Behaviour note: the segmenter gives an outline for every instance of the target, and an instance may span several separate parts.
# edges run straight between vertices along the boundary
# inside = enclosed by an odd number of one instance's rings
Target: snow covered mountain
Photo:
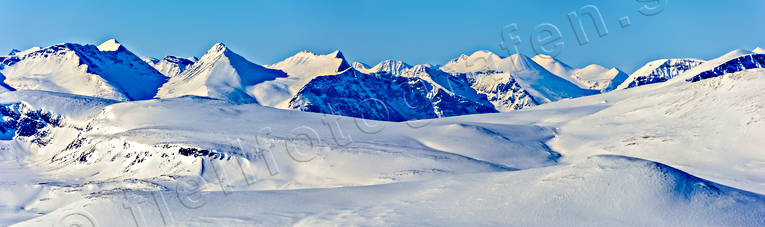
[[[288,77],[284,78],[279,78],[256,85],[249,90],[251,94],[259,100],[262,105],[280,108],[288,108],[289,102],[305,84],[317,76],[326,75],[334,75],[351,67],[341,52],[339,50],[328,54],[322,55],[317,54],[307,51],[302,51],[282,61],[272,65],[267,65],[266,67],[283,71],[287,73]]]
[[[705,62],[705,60],[689,58],[681,58],[679,59],[663,59],[652,61],[637,70],[628,77],[622,84],[618,85],[617,89],[625,89],[650,84],[664,82],[677,76]]]
[[[5,77],[4,84],[18,90],[45,90],[100,97],[118,100],[139,100],[150,99],[156,94],[157,90],[167,79],[162,74],[135,55],[114,39],[111,39],[98,46],[73,44],[72,43],[60,44],[44,48],[34,48],[24,51],[16,52],[12,55],[0,57],[0,73]]]
[[[595,94],[600,91],[579,88],[576,84],[553,74],[524,55],[518,54],[503,58],[486,51],[478,51],[469,56],[463,55],[456,59],[452,60],[439,69],[454,74],[465,74],[471,81],[473,88],[480,93],[487,95],[498,111],[505,112],[520,109],[530,106],[546,103],[568,98],[572,98]]]
[[[182,58],[174,56],[167,56],[160,60],[160,59],[144,57],[141,59],[143,60],[152,66],[165,76],[170,77],[174,77],[180,75],[188,67],[194,64],[198,59],[194,57],[190,58]]]
[[[592,64],[580,69],[576,69],[550,56],[544,55],[536,55],[532,60],[552,73],[573,83],[584,89],[597,90],[604,92],[613,90],[627,79],[628,75],[617,68],[613,68],[609,69],[597,64]]]
[[[203,56],[179,75],[171,78],[168,82],[161,87],[156,97],[161,98],[167,98],[184,96],[189,95],[209,97],[225,100],[234,103],[258,103],[257,96],[252,96],[247,92],[253,86],[268,81],[287,76],[284,72],[277,70],[264,67],[250,62],[241,56],[233,52],[222,43],[217,43]]]

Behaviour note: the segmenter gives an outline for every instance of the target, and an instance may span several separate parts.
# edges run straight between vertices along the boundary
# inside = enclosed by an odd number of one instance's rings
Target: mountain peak
[[[765,54],[765,49],[760,48],[762,47],[758,47],[756,48],[751,52],[755,53],[760,54]]]
[[[101,51],[116,51],[120,49],[122,47],[120,43],[115,39],[110,39],[106,41],[98,46],[98,49]]]
[[[345,59],[344,55],[343,54],[340,50],[337,50],[331,53],[331,54],[335,56],[335,58],[338,58]]]

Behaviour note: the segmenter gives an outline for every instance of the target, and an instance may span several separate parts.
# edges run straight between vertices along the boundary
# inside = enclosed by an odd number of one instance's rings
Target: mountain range
[[[485,50],[457,57],[443,65],[411,64],[391,59],[372,65],[349,61],[339,50],[324,55],[303,51],[273,65],[258,65],[243,58],[225,45],[217,43],[199,59],[182,57],[140,58],[112,39],[101,45],[63,44],[14,52],[0,58],[3,81],[0,97],[0,226],[240,226],[244,225],[293,226],[377,225],[384,226],[493,226],[502,225],[537,226],[765,226],[765,156],[761,155],[765,142],[765,56],[760,51],[735,50],[714,59],[665,59],[653,61],[632,74],[597,65],[575,68],[547,56],[499,56]]]
[[[653,60],[629,75],[616,68],[609,68],[594,64],[581,68],[574,68],[551,56],[539,55],[530,58],[519,53],[505,58],[484,50],[460,56],[441,66],[423,64],[412,65],[396,60],[385,60],[373,66],[358,62],[350,63],[339,50],[325,55],[303,51],[273,65],[260,65],[249,61],[221,43],[217,43],[200,58],[168,56],[161,59],[138,57],[113,38],[97,46],[66,43],[43,48],[36,47],[25,51],[14,50],[7,56],[0,57],[0,90],[44,90],[91,96],[123,101],[194,96],[214,98],[237,104],[256,103],[265,106],[378,120],[397,121],[436,118],[472,114],[513,111],[557,101],[664,82],[704,65],[705,71],[696,72],[689,81],[695,81],[740,69],[761,68],[760,60],[762,49],[757,48],[753,52],[738,50],[711,61],[691,58]]]

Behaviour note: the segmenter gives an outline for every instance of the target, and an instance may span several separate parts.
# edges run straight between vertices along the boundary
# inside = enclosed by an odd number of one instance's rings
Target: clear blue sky
[[[565,45],[559,58],[572,66],[581,67],[591,63],[618,67],[629,73],[649,60],[667,57],[688,57],[713,58],[733,49],[752,49],[765,43],[765,28],[762,24],[765,13],[765,0],[722,1],[668,0],[664,12],[654,16],[642,16],[637,10],[642,4],[634,0],[570,1],[557,0],[527,1],[309,1],[142,1],[20,1],[0,0],[0,52],[66,42],[98,43],[114,37],[138,55],[158,57],[166,55],[199,56],[215,42],[223,42],[238,53],[258,64],[272,64],[303,49],[325,54],[339,48],[349,60],[373,64],[385,59],[398,59],[413,64],[423,63],[441,64],[464,53],[471,53],[477,50],[488,50],[507,56],[499,47],[501,28],[510,23],[518,24],[522,40],[521,53],[534,55],[529,40],[533,28],[540,23],[551,23],[560,27]],[[609,31],[605,37],[598,37],[590,24],[586,25],[591,43],[579,47],[567,17],[568,13],[588,4],[596,5],[603,15]],[[631,18],[631,26],[622,29],[617,20],[625,15]]]

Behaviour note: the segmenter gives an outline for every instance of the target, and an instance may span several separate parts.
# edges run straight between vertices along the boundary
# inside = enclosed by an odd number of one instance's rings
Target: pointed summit
[[[218,53],[222,53],[228,50],[227,46],[224,44],[220,42],[216,43],[209,49],[205,55]],[[201,57],[204,58],[204,57],[205,56]]]
[[[343,54],[340,50],[337,50],[333,52],[330,54],[335,56],[335,58],[340,58],[344,59],[345,58]]]
[[[340,64],[337,69],[337,72],[341,72],[347,70],[345,69],[351,68],[351,66],[345,58],[343,54],[340,50],[337,50],[333,52],[330,54],[335,56],[335,58],[342,59],[342,60],[340,63]]]
[[[12,49],[8,55],[15,55],[17,53],[21,52],[20,50],[16,49]]]
[[[115,51],[119,50],[122,46],[116,39],[110,39],[99,45],[98,48],[101,51]]]

